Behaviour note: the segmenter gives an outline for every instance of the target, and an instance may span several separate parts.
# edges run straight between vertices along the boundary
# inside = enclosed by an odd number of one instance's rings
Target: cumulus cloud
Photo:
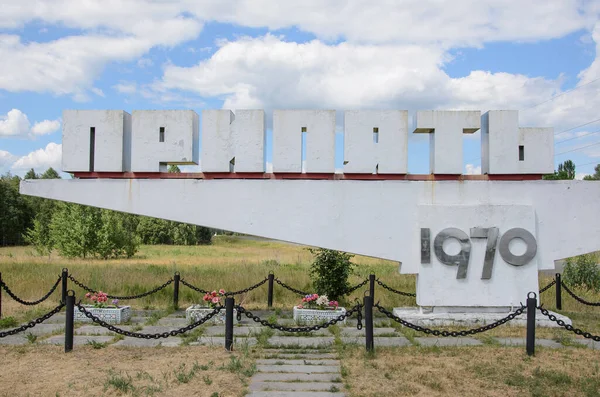
[[[124,94],[134,94],[137,90],[137,84],[134,82],[121,81],[121,82],[117,84],[112,87],[114,89],[118,92]]]
[[[62,144],[59,144],[51,142],[45,148],[36,150],[28,154],[17,159],[12,166],[11,169],[17,172],[30,169],[31,168],[44,170],[51,167],[57,170],[60,170],[62,154]]]
[[[6,173],[17,158],[17,156],[15,156],[9,152],[8,151],[0,150],[0,174],[2,174]]]
[[[4,136],[5,137],[27,136],[32,137],[49,134],[57,131],[60,127],[60,120],[46,120],[39,122],[37,122],[32,126],[26,114],[18,109],[12,109],[4,116],[0,116],[0,137]]]
[[[465,167],[465,173],[466,175],[470,175],[481,174],[482,172],[481,166],[476,166],[473,164],[466,164]]]

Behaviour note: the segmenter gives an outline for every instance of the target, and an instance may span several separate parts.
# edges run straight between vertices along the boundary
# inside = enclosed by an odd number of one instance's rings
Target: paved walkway
[[[102,343],[108,346],[122,346],[151,347],[159,345],[165,346],[194,345],[207,345],[224,346],[224,325],[203,325],[193,334],[198,337],[170,337],[162,339],[140,339],[118,335],[102,327],[88,323],[76,323],[74,346],[97,343]],[[257,344],[260,339],[264,345],[275,348],[295,347],[302,348],[330,348],[336,340],[331,328],[319,330],[308,335],[300,335],[270,330],[244,317],[234,328],[234,344]],[[389,327],[387,319],[375,319],[375,346],[408,346],[412,345],[431,346],[477,346],[485,343],[510,346],[525,345],[525,338],[487,338],[483,340],[470,337],[445,338],[419,337],[408,339],[394,328]],[[168,332],[188,325],[184,311],[179,311],[157,319],[157,315],[163,313],[158,311],[134,311],[131,321],[126,325],[119,325],[118,328],[141,333],[159,333]],[[65,315],[63,311],[37,326],[22,333],[0,339],[0,344],[9,345],[20,345],[32,343],[64,344],[64,329]],[[356,330],[356,320],[350,319],[346,325],[338,328],[340,342],[365,345],[364,330]],[[573,339],[577,344],[600,350],[600,342],[584,339]],[[554,348],[564,347],[560,343],[545,339],[536,339],[536,345]],[[294,321],[285,314],[277,319],[278,323],[292,325]],[[255,311],[262,318],[268,318],[273,312]]]

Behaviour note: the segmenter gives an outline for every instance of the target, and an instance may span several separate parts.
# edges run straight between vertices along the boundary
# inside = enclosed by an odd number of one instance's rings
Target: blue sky
[[[192,109],[199,113],[206,108],[264,108],[268,114],[275,108],[336,108],[340,120],[343,109],[408,109],[411,115],[418,109],[520,109],[521,126],[554,126],[556,135],[556,164],[570,158],[577,164],[578,177],[592,172],[600,157],[600,121],[573,128],[600,118],[600,58],[597,53],[600,45],[599,4],[594,1],[505,1],[499,6],[484,1],[456,0],[441,8],[439,2],[408,0],[391,4],[354,0],[341,7],[337,1],[278,2],[274,1],[175,1],[166,3],[143,0],[115,1],[35,0],[30,3],[7,0],[0,19],[0,169],[21,175],[32,167],[41,172],[50,166],[60,168],[61,142],[61,114],[63,109]],[[411,135],[409,142],[409,173],[428,173],[428,137]],[[480,173],[480,139],[478,134],[464,138],[465,173]],[[336,142],[336,167],[342,168],[343,137],[340,125]],[[267,145],[267,162],[272,149]]]

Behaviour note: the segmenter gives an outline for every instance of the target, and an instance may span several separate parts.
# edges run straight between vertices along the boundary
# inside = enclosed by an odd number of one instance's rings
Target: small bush
[[[564,282],[570,286],[577,286],[596,291],[600,290],[600,268],[598,267],[596,255],[591,254],[587,254],[567,259],[562,278]]]
[[[320,295],[326,295],[331,300],[339,300],[344,294],[350,286],[348,280],[353,270],[353,265],[350,260],[354,255],[349,254],[342,252],[320,248],[316,249],[309,248],[308,250],[314,255],[314,260],[310,269],[310,275],[316,292]]]
[[[18,324],[15,318],[8,316],[10,317],[7,317],[0,319],[0,329],[16,327]]]

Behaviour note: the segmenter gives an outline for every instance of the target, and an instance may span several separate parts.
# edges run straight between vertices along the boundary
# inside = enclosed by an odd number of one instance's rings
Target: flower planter
[[[327,322],[340,316],[346,313],[346,309],[339,307],[335,310],[331,309],[326,309],[322,310],[316,309],[300,309],[296,306],[294,306],[293,311],[293,317],[294,321],[298,324],[302,324],[319,323]],[[340,322],[344,324],[346,323],[346,318]]]
[[[110,324],[119,324],[124,323],[130,320],[131,316],[131,306],[123,306],[116,308],[97,308],[90,305],[84,305],[84,308],[93,315],[106,322]],[[74,313],[74,321],[85,322],[93,322],[90,318],[86,317],[86,315],[75,308]]]
[[[190,324],[198,321],[206,316],[211,313],[214,309],[205,306],[199,305],[192,305],[186,309],[186,318]],[[206,323],[213,324],[225,324],[225,320],[226,312],[224,307],[220,312],[207,321]],[[238,323],[237,318],[237,310],[235,309],[233,310],[234,318],[234,324]]]

